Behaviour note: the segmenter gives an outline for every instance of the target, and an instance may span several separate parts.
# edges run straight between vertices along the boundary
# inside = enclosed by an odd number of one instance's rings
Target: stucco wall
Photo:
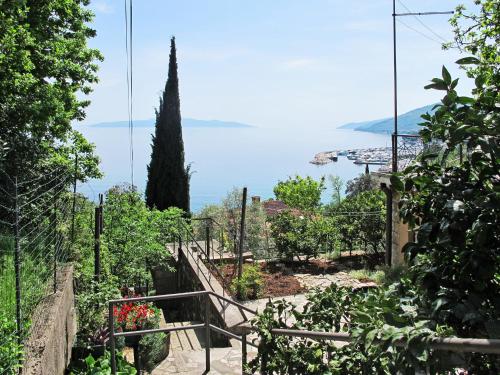
[[[25,346],[25,361],[22,374],[39,375],[62,375],[71,359],[71,349],[75,339],[77,327],[74,301],[73,278],[73,266],[64,266],[58,270],[57,283],[57,291],[46,297],[37,308],[34,315],[35,317],[30,330],[30,334]]]

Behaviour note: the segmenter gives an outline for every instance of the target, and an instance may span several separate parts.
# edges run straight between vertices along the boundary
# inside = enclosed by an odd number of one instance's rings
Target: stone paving
[[[205,350],[192,351],[174,352],[156,368],[153,370],[152,375],[185,374],[198,374],[222,375],[242,374],[241,363],[241,350],[237,348],[228,347],[230,348],[211,348],[210,352],[211,358],[211,370],[206,373],[205,364]]]

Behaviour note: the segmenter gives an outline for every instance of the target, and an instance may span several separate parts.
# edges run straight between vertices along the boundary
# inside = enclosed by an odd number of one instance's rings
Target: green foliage
[[[19,360],[22,358],[23,352],[22,346],[18,344],[18,339],[16,333],[16,323],[14,319],[9,319],[2,314],[0,314],[0,336],[2,339],[0,346],[0,374],[13,375],[17,374],[20,367]]]
[[[279,181],[277,185],[274,188],[274,193],[277,199],[282,201],[290,207],[308,211],[317,209],[320,205],[321,197],[322,192],[326,189],[325,185],[324,176],[318,181],[316,181],[309,176],[303,178],[297,175],[294,178],[290,177],[285,181]]]
[[[385,275],[384,271],[380,270],[370,271],[372,270],[363,269],[359,269],[361,270],[355,270],[349,271],[349,276],[350,276],[358,280],[363,281],[367,280],[375,282],[378,284],[382,284],[383,283],[385,279]]]
[[[360,175],[352,180],[348,181],[346,187],[346,193],[348,197],[353,197],[361,193],[373,190],[377,188],[376,183],[370,174],[364,174]]]
[[[234,278],[231,284],[231,291],[237,294],[241,300],[246,300],[257,299],[261,294],[264,282],[263,280],[262,273],[258,265],[243,265],[242,275],[240,281],[238,278]]]
[[[344,185],[343,181],[339,176],[335,175],[329,175],[328,178],[332,187],[333,191],[332,200],[333,205],[335,205],[340,204],[340,203],[342,199],[341,192]]]
[[[434,78],[428,88],[440,90],[445,94],[435,113],[425,115],[421,136],[427,141],[440,141],[444,151],[437,155],[427,155],[404,171],[398,186],[402,194],[401,215],[417,233],[417,242],[407,244],[404,249],[408,259],[413,282],[422,289],[422,302],[430,319],[453,327],[461,337],[500,338],[500,210],[498,175],[500,155],[500,112],[498,108],[500,80],[498,39],[500,32],[498,25],[500,10],[498,2],[482,1],[480,11],[475,15],[465,15],[461,6],[452,22],[456,27],[456,40],[460,48],[474,55],[457,61],[476,82],[471,97],[459,96],[456,90],[458,79],[454,80],[444,66],[441,78]],[[478,372],[499,372],[499,363],[480,355],[471,355],[469,362],[471,370]],[[449,162],[456,148],[463,148],[464,159],[462,163]],[[462,26],[460,20],[467,24]]]
[[[350,252],[358,248],[360,248],[372,254],[376,254],[384,247],[385,225],[386,220],[384,211],[385,205],[385,196],[381,191],[375,190],[364,191],[352,196],[348,196],[335,206],[329,206],[326,211],[326,215],[330,216],[333,221],[335,232],[344,248]]]
[[[260,338],[257,357],[248,364],[252,371],[259,371],[264,374],[393,374],[397,373],[414,374],[416,370],[430,369],[434,373],[447,369],[452,369],[454,365],[448,353],[445,358],[426,349],[426,342],[439,334],[452,334],[448,328],[432,325],[429,321],[419,320],[418,294],[404,283],[354,294],[352,290],[332,285],[324,290],[315,290],[310,294],[302,312],[296,309],[295,305],[284,300],[269,302],[263,312],[252,323],[257,330]],[[347,332],[354,338],[347,346],[339,347],[328,341],[316,341],[305,338],[293,338],[271,334],[271,330],[277,328],[286,328],[330,332]],[[402,339],[408,340],[412,347],[399,345]]]
[[[88,26],[93,19],[93,15],[86,7],[88,0],[30,0],[20,1],[8,0],[0,4],[0,90],[2,94],[0,100],[0,127],[2,131],[1,138],[5,145],[5,161],[2,165],[12,176],[27,172],[37,176],[42,175],[48,163],[70,164],[64,150],[69,144],[83,152],[82,161],[88,154],[88,143],[77,133],[72,130],[71,121],[84,119],[84,109],[90,101],[80,99],[82,93],[88,95],[91,91],[91,85],[97,82],[95,61],[103,59],[98,51],[87,47],[87,40],[95,36],[95,31]],[[95,160],[92,155],[89,160]]]
[[[110,352],[106,351],[104,356],[100,357],[96,359],[90,356],[85,359],[85,365],[81,368],[73,368],[68,371],[70,375],[112,375],[111,366],[111,356]],[[116,358],[116,363],[117,375],[133,375],[137,374],[137,370],[126,361],[121,354],[117,353]]]
[[[166,342],[167,344],[168,336],[162,332],[158,334],[151,334],[143,336],[140,341],[140,351],[141,365],[146,371],[150,372],[160,363],[164,360],[167,355]]]
[[[184,146],[182,136],[179,89],[176,54],[175,37],[172,37],[171,42],[168,77],[156,116],[156,123],[155,134],[153,138],[151,161],[148,167],[148,178],[146,190],[146,197],[147,205],[151,208],[155,207],[162,211],[171,207],[178,207],[186,212],[190,211],[189,192],[190,166],[184,167]]]
[[[223,242],[225,250],[233,251],[237,248],[240,235],[241,212],[242,198],[242,189],[233,188],[222,201],[220,205],[209,205],[204,207],[196,216],[196,218],[212,218],[215,222],[194,220],[193,223],[196,239],[205,240],[206,236],[206,225],[210,225],[210,232],[212,237],[219,242],[221,246]],[[266,215],[260,202],[247,202],[247,207],[245,219],[245,247],[249,249],[255,256],[260,258],[262,254],[267,248],[268,244],[266,220]]]
[[[277,253],[282,257],[289,259],[303,255],[308,258],[318,256],[319,253],[324,252],[330,249],[329,236],[333,229],[331,221],[321,215],[304,214],[299,216],[290,211],[284,211],[270,219],[271,227],[271,235],[274,241]]]
[[[103,271],[116,278],[119,286],[132,285],[141,281],[151,280],[150,269],[156,266],[167,266],[167,262],[170,256],[166,249],[166,244],[177,239],[179,230],[178,223],[184,213],[179,209],[173,208],[163,211],[148,208],[139,194],[135,190],[124,187],[114,187],[107,192],[104,208],[104,231],[102,237],[102,259],[107,268]]]
[[[99,331],[105,330],[108,325],[107,319],[108,311],[108,306],[107,301],[116,298],[122,298],[119,290],[111,283],[91,283],[86,290],[80,290],[76,297],[76,304],[78,319],[78,337],[80,346],[86,346],[90,347],[94,345],[102,345],[103,341],[99,341]]]

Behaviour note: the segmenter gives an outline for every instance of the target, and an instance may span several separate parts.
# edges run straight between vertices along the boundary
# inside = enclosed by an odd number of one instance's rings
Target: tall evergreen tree
[[[146,190],[146,202],[149,207],[155,207],[162,210],[172,207],[177,207],[189,212],[189,166],[185,167],[184,152],[184,147],[182,135],[179,91],[176,54],[175,37],[172,37],[171,42],[168,77],[165,88],[161,98],[159,108],[156,112],[156,121],[155,134],[153,138],[151,160],[148,170],[148,178]]]

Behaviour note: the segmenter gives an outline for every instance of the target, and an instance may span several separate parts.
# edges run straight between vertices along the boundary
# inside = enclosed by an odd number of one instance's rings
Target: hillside
[[[422,122],[421,115],[432,111],[434,104],[426,106],[404,113],[398,116],[398,129],[399,133],[414,133],[418,132],[419,128],[418,124]],[[393,118],[387,118],[383,119],[354,123],[350,123],[340,126],[341,129],[351,129],[359,131],[378,133],[392,133],[394,124]]]
[[[242,123],[236,122],[213,120],[203,120],[188,118],[183,118],[182,121],[182,126],[185,128],[251,128],[255,126]],[[115,121],[113,122],[106,122],[89,125],[92,127],[95,128],[125,128],[129,126],[128,121]],[[154,127],[155,123],[155,119],[149,119],[145,120],[134,120],[134,128],[143,128]]]

